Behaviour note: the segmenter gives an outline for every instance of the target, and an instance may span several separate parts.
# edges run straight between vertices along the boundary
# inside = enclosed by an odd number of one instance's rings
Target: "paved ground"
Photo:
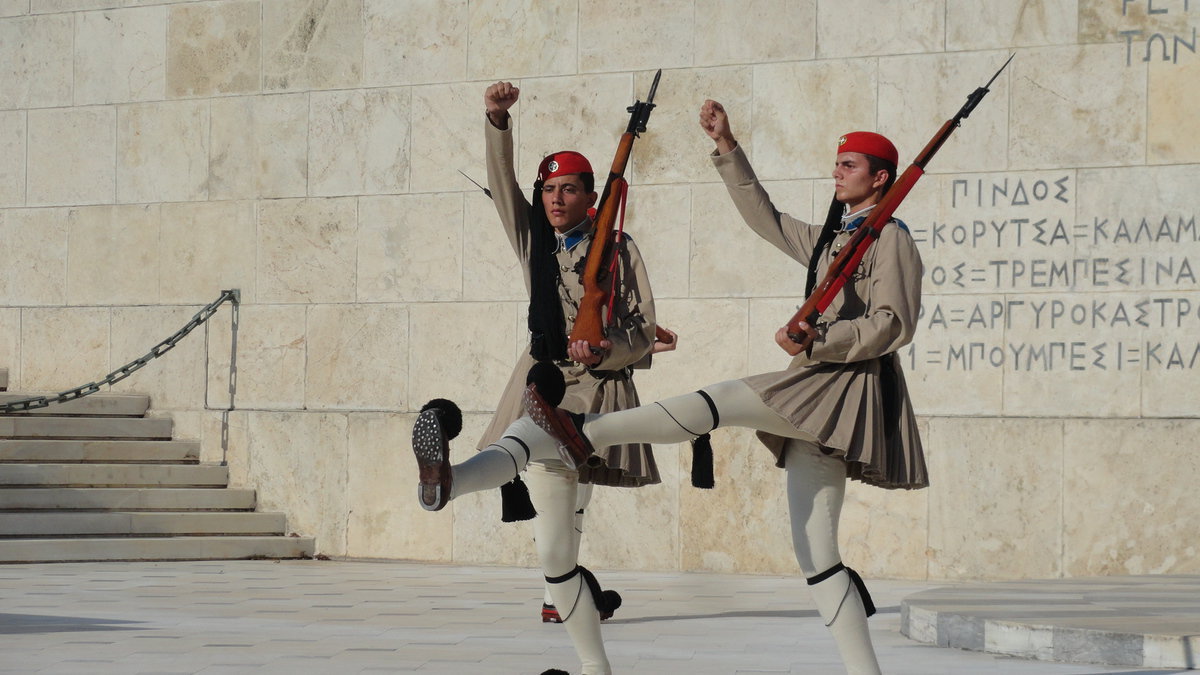
[[[562,626],[539,623],[541,588],[536,571],[516,568],[450,566],[397,562],[301,561],[16,564],[0,566],[0,673],[446,673],[539,673],[552,666],[578,673],[578,664]],[[603,583],[623,593],[626,605],[603,628],[611,659],[617,673],[708,675],[841,672],[832,643],[800,578],[671,573],[600,572]],[[895,675],[966,674],[1072,674],[1185,672],[1039,662],[919,644],[899,635],[901,598],[946,584],[868,580],[880,613],[871,619],[873,637],[886,673]]]

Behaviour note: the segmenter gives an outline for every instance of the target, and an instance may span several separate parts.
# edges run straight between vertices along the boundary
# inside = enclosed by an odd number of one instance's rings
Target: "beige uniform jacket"
[[[620,285],[614,299],[614,326],[610,327],[607,337],[613,344],[603,361],[591,370],[579,364],[565,362],[557,364],[565,377],[567,388],[561,407],[571,412],[586,413],[610,412],[640,405],[632,379],[632,368],[648,368],[655,334],[655,311],[648,277],[640,254],[632,239],[626,237],[620,257]],[[522,267],[526,288],[530,290],[530,204],[520,190],[514,170],[512,129],[499,130],[485,118],[488,184],[503,227]],[[580,482],[628,487],[662,482],[649,444],[630,444],[597,449],[597,453],[606,460],[606,469],[580,469]],[[480,449],[500,438],[511,423],[523,415],[521,400],[527,373],[534,361],[527,348],[517,364],[498,404],[496,413],[479,444]],[[591,239],[590,235],[570,250],[559,250],[556,255],[562,281],[559,291],[568,336],[572,330],[579,301],[583,294],[580,276]]]
[[[824,340],[815,343],[810,355],[798,354],[784,371],[753,376],[744,380],[772,409],[791,422],[797,430],[819,440],[824,452],[847,460],[847,476],[881,487],[914,489],[929,485],[919,434],[898,357],[881,358],[910,343],[915,332],[920,305],[922,269],[921,257],[909,233],[895,224],[888,225],[867,252],[854,275],[818,321],[829,324]],[[727,154],[714,156],[714,163],[743,219],[759,235],[804,266],[808,266],[821,229],[777,211],[757,179],[740,146]],[[890,435],[885,430],[883,391],[880,380],[881,368],[893,368],[897,384],[894,389],[899,415]],[[822,279],[835,254],[850,237],[850,233],[839,233],[819,262],[816,279]],[[784,438],[760,432],[758,437],[771,449],[781,467]],[[790,317],[779,317],[780,326]]]

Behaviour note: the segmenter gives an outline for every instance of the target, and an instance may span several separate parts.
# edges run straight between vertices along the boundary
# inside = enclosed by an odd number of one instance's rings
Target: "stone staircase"
[[[173,421],[165,418],[146,418],[150,398],[138,395],[98,394],[19,414],[0,414],[0,563],[123,560],[185,560],[313,557],[316,542],[310,538],[287,535],[285,514],[255,512],[256,498],[253,490],[228,488],[228,467],[200,463],[198,442],[172,440]],[[0,368],[0,403],[28,397],[24,394],[7,393],[7,371]]]

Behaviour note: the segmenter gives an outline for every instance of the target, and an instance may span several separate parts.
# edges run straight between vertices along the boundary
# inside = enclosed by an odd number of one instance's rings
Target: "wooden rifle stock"
[[[599,343],[607,335],[603,309],[612,302],[609,288],[603,283],[616,250],[613,244],[613,232],[619,213],[623,206],[624,175],[635,138],[644,131],[651,111],[654,107],[653,100],[661,74],[660,69],[655,77],[646,102],[637,101],[626,110],[631,113],[630,123],[620,139],[594,219],[594,230],[582,278],[584,290],[569,341],[587,340],[594,354],[600,352]]]
[[[622,135],[594,221],[594,230],[582,277],[584,292],[580,302],[572,332],[568,341],[587,340],[595,352],[599,352],[599,344],[606,334],[602,310],[610,302],[609,291],[602,282],[608,269],[611,256],[615,254],[612,242],[621,200],[610,198],[615,185],[621,181],[632,149],[634,134],[627,132]]]
[[[924,168],[953,132],[978,104],[988,92],[988,88],[1013,59],[1012,55],[996,73],[986,85],[975,90],[955,116],[946,121],[875,207],[830,264],[822,280],[786,325],[787,336],[806,350],[811,347],[811,337],[798,326],[802,321],[812,327],[853,274],[870,246],[877,239],[899,205],[924,172]]]

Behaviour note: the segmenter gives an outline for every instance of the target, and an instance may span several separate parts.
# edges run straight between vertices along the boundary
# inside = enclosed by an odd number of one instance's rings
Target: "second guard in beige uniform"
[[[875,610],[861,578],[842,564],[836,534],[847,478],[886,488],[916,489],[927,486],[928,480],[920,439],[896,351],[912,341],[920,306],[922,266],[917,248],[902,222],[887,225],[836,299],[813,325],[799,324],[811,343],[809,351],[789,337],[786,325],[777,331],[774,341],[794,358],[785,370],[714,384],[693,393],[613,414],[576,416],[555,408],[540,396],[542,387],[552,390],[555,382],[535,380],[526,393],[526,409],[533,421],[575,456],[586,457],[593,447],[619,442],[677,443],[705,433],[720,425],[754,428],[786,472],[794,549],[820,613],[833,634],[847,671],[858,675],[880,672],[865,620]],[[753,231],[811,270],[810,287],[895,179],[898,154],[888,139],[870,132],[853,132],[839,139],[834,171],[835,195],[825,225],[810,225],[777,210],[732,135],[724,108],[708,100],[701,109],[700,124],[718,146],[712,160],[741,216]]]
[[[653,351],[675,349],[675,341],[666,344],[655,341],[655,315],[653,297],[645,266],[635,242],[626,235],[619,248],[620,282],[613,304],[614,323],[606,335],[610,344],[599,361],[591,366],[567,359],[554,361],[567,383],[562,408],[580,413],[604,413],[638,406],[639,402],[633,379],[634,370],[649,368]],[[590,218],[556,235],[554,251],[533,251],[530,218],[531,206],[519,189],[514,168],[513,135],[506,110],[489,110],[485,132],[488,185],[502,225],[521,266],[527,291],[531,291],[531,256],[551,256],[558,269],[557,287],[565,335],[571,333],[584,289],[580,279],[593,236]],[[603,467],[578,467],[574,522],[569,532],[577,557],[593,485],[636,487],[662,482],[649,444],[631,443],[602,448],[599,453],[604,459]],[[528,347],[516,364],[490,424],[476,448],[482,450],[501,438],[508,426],[524,414],[521,402],[527,373],[536,360]],[[544,492],[547,473],[559,472],[559,467],[537,464],[527,469],[525,476],[532,490]],[[495,107],[515,101],[519,93],[496,103],[487,100],[518,90],[499,82],[489,88],[484,101]],[[561,622],[562,617],[546,586],[541,614],[544,622]],[[580,161],[578,153],[557,153],[562,157],[549,156],[543,163]],[[602,611],[602,618],[610,617],[614,607]],[[505,501],[515,498],[506,490]],[[619,605],[619,595],[609,601]]]
[[[652,352],[674,349],[674,341],[657,343],[653,297],[640,252],[628,236],[617,244],[618,281],[611,301],[613,318],[600,345],[568,340],[583,291],[580,276],[591,240],[592,222],[586,211],[596,202],[591,164],[580,154],[568,151],[550,154],[540,164],[532,203],[521,194],[514,172],[513,142],[508,111],[520,95],[516,87],[500,81],[485,92],[488,183],[506,234],[519,259],[530,298],[530,348],[518,363],[476,455],[451,467],[448,444],[461,428],[461,415],[451,401],[435,400],[426,405],[414,426],[413,447],[420,473],[418,497],[426,510],[440,510],[452,499],[474,491],[498,488],[524,474],[537,515],[533,522],[534,535],[551,602],[573,641],[585,674],[611,673],[600,632],[600,617],[614,610],[611,593],[602,593],[592,573],[578,564],[580,509],[592,484],[635,487],[661,482],[649,445],[638,442],[611,444],[585,464],[560,453],[552,439],[523,415],[522,397],[530,368],[550,371],[561,385],[553,398],[563,406],[579,413],[602,413],[638,405],[631,377],[634,367],[648,367]]]

